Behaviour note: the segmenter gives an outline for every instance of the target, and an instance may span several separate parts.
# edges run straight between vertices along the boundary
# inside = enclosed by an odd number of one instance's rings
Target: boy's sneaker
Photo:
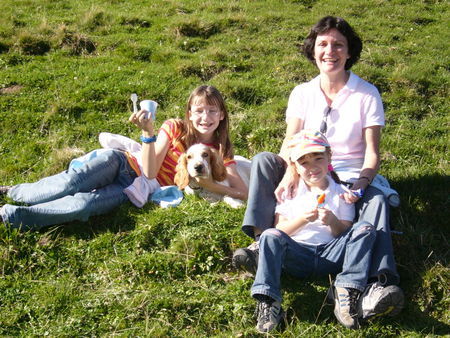
[[[13,186],[10,186],[0,185],[0,195],[6,195],[8,192],[12,187]]]
[[[335,302],[334,313],[338,321],[343,325],[348,328],[354,329],[359,328],[358,315],[357,309],[358,301],[361,292],[356,289],[349,288],[333,287],[334,295],[334,300]]]
[[[254,242],[246,248],[240,248],[235,251],[232,258],[232,264],[236,269],[240,270],[244,270],[251,273],[251,274],[255,275],[257,270],[259,255],[259,242]]]
[[[404,295],[402,290],[396,285],[383,286],[378,282],[369,284],[361,296],[358,305],[358,316],[364,319],[367,319],[371,317],[384,315],[393,316],[397,315],[402,309],[404,305]]]
[[[268,296],[260,295],[258,298],[255,314],[257,318],[256,330],[261,333],[265,333],[269,332],[273,330],[280,324],[281,320],[285,318],[285,313],[282,308],[280,302],[274,300]]]

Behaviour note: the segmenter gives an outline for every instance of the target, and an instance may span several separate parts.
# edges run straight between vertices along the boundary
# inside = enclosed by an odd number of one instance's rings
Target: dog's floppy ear
[[[176,167],[176,173],[174,179],[175,184],[182,190],[189,184],[189,175],[187,169],[187,156],[184,152],[179,158],[178,163]]]
[[[215,181],[220,182],[225,180],[227,176],[226,168],[225,168],[222,157],[216,149],[210,148],[211,152],[211,166],[212,176]]]

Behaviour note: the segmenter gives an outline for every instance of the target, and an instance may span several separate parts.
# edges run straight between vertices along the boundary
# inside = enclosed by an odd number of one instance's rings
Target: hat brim
[[[310,146],[306,149],[302,149],[294,148],[290,154],[290,158],[292,162],[295,162],[303,156],[312,153],[322,153],[326,151],[326,147],[325,146],[317,145],[312,145],[314,146]]]

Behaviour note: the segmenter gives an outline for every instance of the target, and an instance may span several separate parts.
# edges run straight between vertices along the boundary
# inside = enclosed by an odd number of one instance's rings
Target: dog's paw
[[[192,195],[196,193],[195,192],[190,186],[186,186],[184,190],[184,193],[188,195]]]

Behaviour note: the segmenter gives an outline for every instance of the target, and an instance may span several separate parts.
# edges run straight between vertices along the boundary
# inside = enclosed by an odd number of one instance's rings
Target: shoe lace
[[[253,313],[254,318],[258,319],[259,317],[260,310],[261,306],[261,302],[257,302],[257,305],[254,311],[254,315]]]
[[[261,321],[265,323],[269,321],[270,317],[270,310],[271,304],[270,304],[266,302],[261,302],[259,305],[258,322],[262,322]]]
[[[380,283],[376,282],[377,283],[370,284],[363,293],[360,297],[361,299],[361,301],[365,299],[376,299],[378,294],[382,293],[384,289],[384,288]]]
[[[348,292],[348,298],[349,310],[349,314],[353,317],[357,316],[358,315],[357,310],[357,305],[360,294],[360,293],[358,290],[354,289],[349,289]]]
[[[379,283],[375,283],[371,289],[370,292],[370,294],[375,293],[379,291],[381,291],[385,288]]]

